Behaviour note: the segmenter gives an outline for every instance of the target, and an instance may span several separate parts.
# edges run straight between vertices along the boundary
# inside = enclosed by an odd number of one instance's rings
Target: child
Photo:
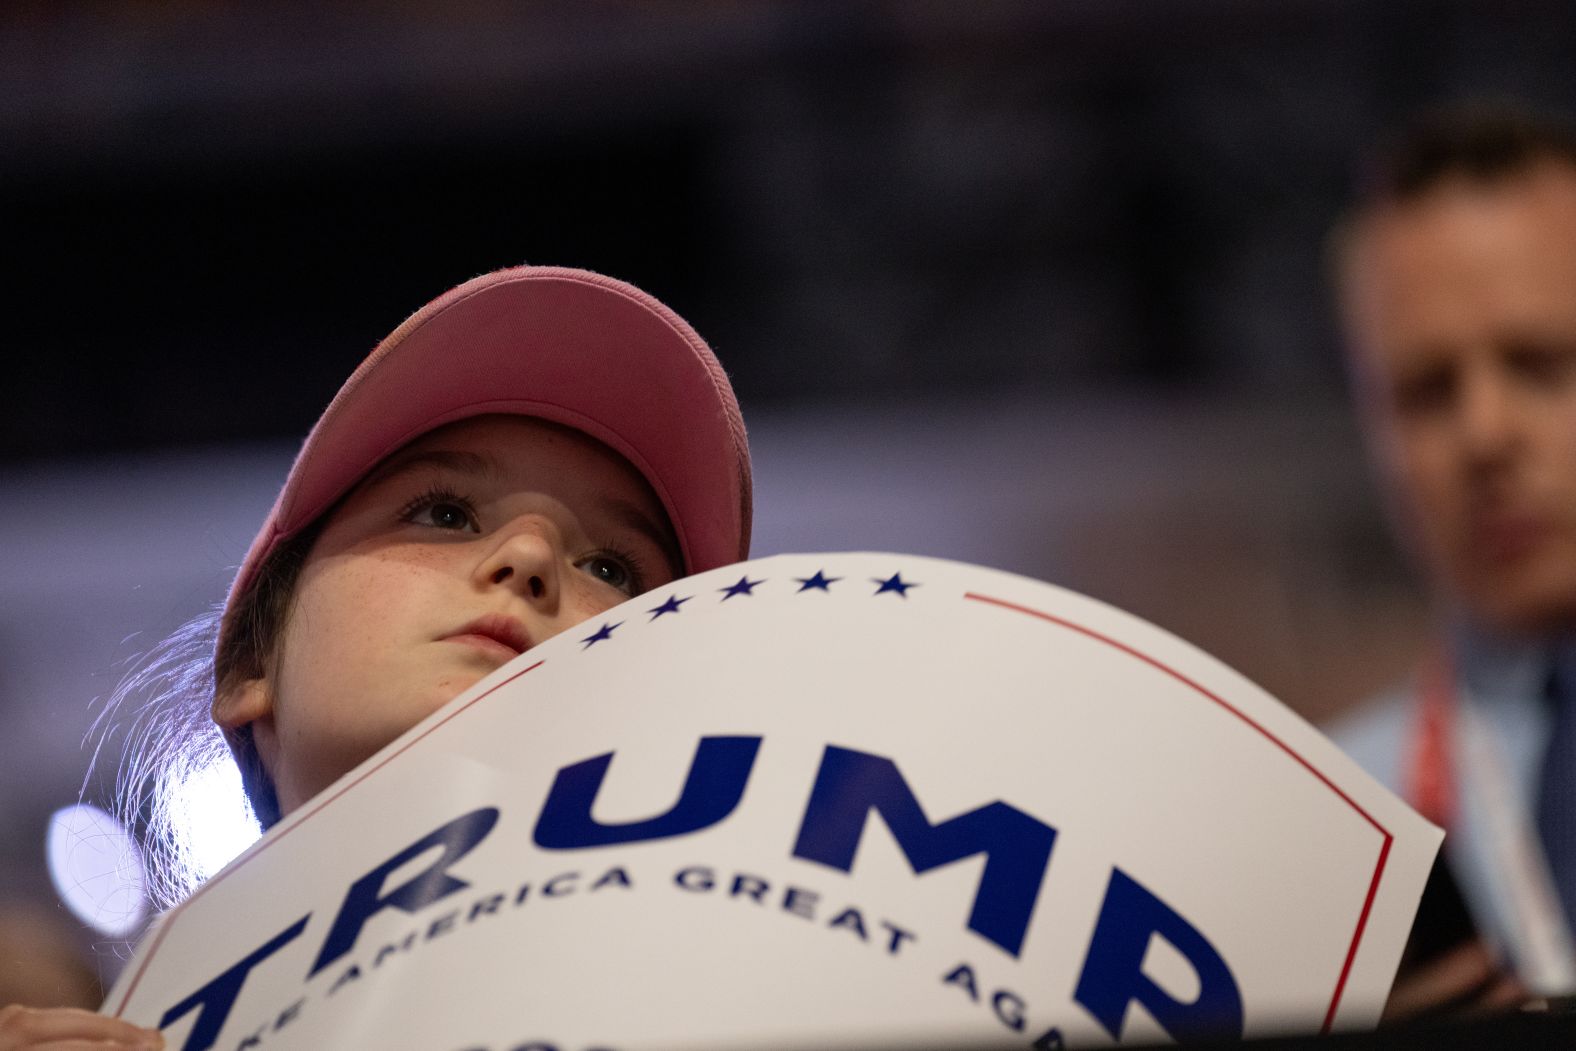
[[[429,303],[386,338],[348,380],[309,434],[217,617],[186,630],[132,686],[167,686],[134,758],[135,804],[190,763],[190,742],[167,728],[184,725],[222,731],[258,819],[266,829],[452,697],[534,644],[654,586],[747,557],[751,510],[750,464],[742,420],[727,378],[704,341],[668,308],[631,286],[580,270],[522,267],[477,277]],[[112,1040],[103,1046],[162,1047],[157,1034],[87,1012],[0,1010],[0,1049],[90,1046],[69,1041]],[[190,889],[166,865],[155,872],[160,905]],[[211,672],[182,667],[180,654],[212,637]],[[153,797],[155,820],[168,811]]]

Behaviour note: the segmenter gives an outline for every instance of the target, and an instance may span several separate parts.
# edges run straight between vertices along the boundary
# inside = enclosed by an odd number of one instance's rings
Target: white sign
[[[485,1051],[1011,1043],[1038,1048],[1369,1025],[1377,1020],[1441,834],[1369,778],[1301,719],[1238,674],[1165,632],[1092,599],[1018,576],[911,555],[832,554],[771,557],[680,580],[536,647],[447,705],[279,825],[155,928],[109,998],[106,1011],[164,1029],[171,1048],[391,1048]]]

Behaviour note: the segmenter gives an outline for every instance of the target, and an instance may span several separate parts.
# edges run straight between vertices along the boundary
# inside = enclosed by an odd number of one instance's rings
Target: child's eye
[[[424,494],[407,504],[399,514],[399,520],[442,530],[480,532],[475,512],[467,500],[450,492],[435,490]]]
[[[432,505],[412,518],[413,520],[442,529],[462,530],[474,528],[469,515],[464,508],[452,503],[439,503]]]
[[[587,558],[578,563],[579,568],[595,579],[631,596],[639,594],[644,590],[639,569],[632,556],[609,553],[598,553]]]

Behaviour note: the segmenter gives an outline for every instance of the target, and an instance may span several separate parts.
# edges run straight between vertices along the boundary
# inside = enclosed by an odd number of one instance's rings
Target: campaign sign
[[[1375,1023],[1441,836],[1296,716],[1229,668],[1157,628],[1089,598],[1007,573],[889,553],[775,556],[682,579],[537,646],[455,699],[282,823],[156,926],[108,1000],[106,1010],[164,1030],[171,1048],[392,1048],[469,1051],[756,1047],[934,1046],[1002,1042],[1037,1049],[1366,1025]]]

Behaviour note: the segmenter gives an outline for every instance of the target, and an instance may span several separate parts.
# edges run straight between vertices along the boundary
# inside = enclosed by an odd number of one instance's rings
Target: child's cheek
[[[564,601],[560,613],[558,630],[565,630],[595,617],[627,600],[629,596],[619,590],[594,579],[579,569],[567,570],[563,587]]]
[[[406,544],[384,546],[369,552],[348,554],[339,568],[342,580],[340,587],[351,617],[385,615],[405,606],[431,606],[437,599],[436,591],[444,584],[463,581],[466,576],[463,555],[456,545]]]

